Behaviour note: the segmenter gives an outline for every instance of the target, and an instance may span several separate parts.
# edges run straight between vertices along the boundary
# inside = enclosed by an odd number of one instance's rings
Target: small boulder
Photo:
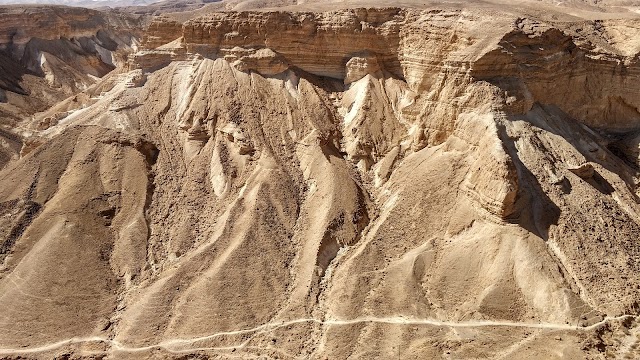
[[[592,164],[587,162],[582,164],[578,166],[569,166],[568,169],[570,171],[576,175],[583,179],[587,179],[592,178],[595,172],[595,170]]]
[[[223,51],[225,53],[224,59],[232,64],[233,67],[240,71],[245,72],[254,71],[259,73],[264,76],[270,76],[278,74],[290,68],[284,58],[279,54],[268,48],[254,49],[247,49],[236,47],[235,48]]]
[[[353,82],[357,81],[370,74],[374,74],[380,72],[382,68],[378,61],[377,57],[373,54],[367,52],[351,57],[346,64],[346,74],[344,80],[344,84],[347,85]]]

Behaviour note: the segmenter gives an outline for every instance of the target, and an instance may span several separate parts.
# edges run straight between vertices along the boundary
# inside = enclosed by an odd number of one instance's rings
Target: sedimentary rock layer
[[[578,21],[557,23],[501,12],[385,8],[339,10],[325,13],[268,11],[217,13],[181,24],[162,17],[151,24],[140,50],[129,57],[128,72],[107,75],[96,84],[35,118],[48,119],[64,110],[71,113],[58,121],[25,123],[41,140],[29,153],[0,171],[0,309],[0,324],[20,324],[20,328],[0,325],[0,354],[10,357],[95,356],[134,358],[195,356],[233,358],[573,358],[637,355],[640,254],[636,242],[640,222],[636,176],[638,169],[637,49],[611,40],[611,34],[632,34],[633,23]]]
[[[140,37],[141,20],[133,17],[115,12],[101,12],[79,8],[34,6],[20,7],[0,7],[0,113],[2,117],[1,127],[6,131],[10,131],[15,123],[29,116],[46,109],[72,95],[79,93],[95,83],[97,79],[102,77],[124,63]]]

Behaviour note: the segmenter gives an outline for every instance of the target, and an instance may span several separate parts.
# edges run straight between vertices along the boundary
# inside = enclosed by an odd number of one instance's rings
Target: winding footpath
[[[583,327],[574,325],[551,323],[537,323],[498,321],[470,321],[454,322],[431,319],[420,319],[400,316],[394,317],[365,317],[343,320],[336,319],[322,320],[311,318],[303,318],[286,321],[278,321],[267,323],[251,328],[232,331],[225,331],[205,336],[185,339],[170,339],[151,345],[138,347],[134,346],[128,346],[118,341],[102,337],[77,337],[39,346],[15,349],[9,348],[0,349],[0,355],[15,355],[46,352],[70,345],[93,343],[103,343],[111,346],[110,352],[139,352],[157,349],[163,349],[169,352],[178,353],[209,350],[230,350],[244,347],[249,340],[235,346],[217,347],[189,347],[188,345],[217,338],[217,337],[269,332],[279,328],[302,323],[313,323],[330,326],[342,326],[366,323],[376,323],[398,325],[422,325],[457,328],[508,327],[554,330],[579,331],[589,331],[609,322],[632,318],[639,319],[640,318],[632,315],[623,315],[615,317],[608,317],[599,322]]]

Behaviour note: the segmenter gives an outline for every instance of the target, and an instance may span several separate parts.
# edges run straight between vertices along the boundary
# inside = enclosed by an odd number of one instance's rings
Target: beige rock
[[[256,50],[254,49],[245,49],[237,47],[229,50],[222,49],[220,54],[225,54],[224,58],[229,62],[237,69],[244,72],[255,71],[265,76],[272,76],[283,72],[288,69],[288,67],[283,58],[270,49],[264,48]]]
[[[314,359],[433,358],[599,359],[605,356],[637,357],[640,208],[637,199],[637,44],[634,12],[573,1],[562,3],[412,3],[406,8],[341,9],[338,3],[310,1],[287,9],[336,7],[326,12],[273,10],[205,13],[207,9],[259,6],[253,1],[226,1],[205,6],[201,17],[180,23],[191,14],[173,14],[151,20],[144,41],[124,65],[35,117],[6,117],[0,127],[0,334],[0,357],[211,358],[310,358]],[[48,52],[40,84],[66,83],[60,53]],[[6,108],[21,105],[29,84],[6,71]],[[270,0],[260,6],[279,5]]]
[[[569,165],[568,170],[580,177],[584,179],[588,179],[593,177],[595,170],[592,164],[588,163],[585,163],[578,166],[570,166]]]
[[[367,75],[372,75],[376,74],[381,75],[381,68],[376,56],[368,53],[363,53],[363,54],[351,57],[346,64],[346,72],[344,81],[345,85],[347,85],[362,78]]]

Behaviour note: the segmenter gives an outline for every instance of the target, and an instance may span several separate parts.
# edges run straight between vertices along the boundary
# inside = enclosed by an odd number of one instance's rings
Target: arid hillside
[[[92,358],[117,359],[627,359],[640,358],[640,80],[640,16],[626,7],[601,7],[597,4],[504,6],[481,2],[397,7],[342,7],[327,11],[300,4],[280,10],[204,12],[201,17],[166,15],[123,22],[108,38],[123,40],[109,50],[117,61],[109,63],[102,57],[107,30],[91,27],[80,35],[96,52],[84,48],[62,67],[92,80],[64,91],[54,87],[57,100],[39,108],[28,106],[7,122],[0,158],[0,246],[0,359]],[[32,72],[33,81],[68,81],[70,77],[45,70],[61,53],[39,49],[40,67],[29,68],[34,53],[9,46],[5,56]],[[41,97],[6,86],[7,100],[40,101]],[[42,40],[47,44],[75,43],[62,31]]]
[[[116,12],[101,12],[78,8],[43,6],[0,6],[0,169],[10,159],[17,159],[22,140],[30,136],[31,132],[20,125],[23,121],[36,113],[46,110],[73,95],[78,94],[127,61],[127,56],[135,49],[142,34],[142,19]],[[53,122],[57,121],[61,114]]]

